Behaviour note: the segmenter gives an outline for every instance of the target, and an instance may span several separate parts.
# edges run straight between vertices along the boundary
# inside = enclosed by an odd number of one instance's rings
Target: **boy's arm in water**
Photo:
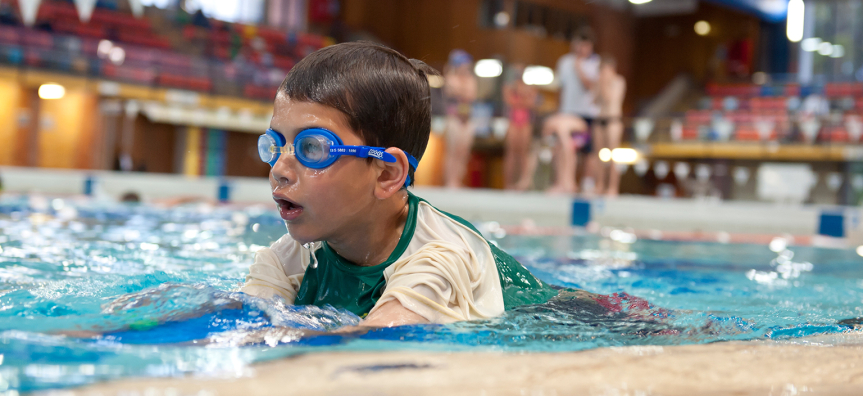
[[[355,326],[346,326],[330,332],[323,332],[319,331],[286,327],[272,327],[248,332],[237,338],[229,337],[231,345],[238,346],[261,344],[275,346],[281,343],[292,342],[311,337],[332,335],[353,337],[360,336],[377,328],[429,323],[427,319],[402,306],[399,301],[393,300],[383,304],[372,314]],[[209,338],[183,343],[189,345],[204,345],[219,341],[215,339]]]
[[[430,322],[424,317],[406,308],[397,300],[392,300],[383,304],[376,310],[368,316],[357,326],[350,327],[369,327],[373,328],[382,327],[390,327],[415,324],[422,324]]]

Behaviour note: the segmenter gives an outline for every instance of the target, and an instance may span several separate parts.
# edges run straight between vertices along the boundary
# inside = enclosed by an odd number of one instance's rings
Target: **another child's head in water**
[[[279,88],[274,104],[274,114],[269,127],[282,135],[289,146],[299,133],[315,127],[329,131],[341,139],[343,145],[380,147],[396,161],[388,162],[378,159],[344,155],[331,164],[317,169],[305,165],[294,155],[281,155],[271,168],[270,181],[274,198],[293,238],[301,243],[324,241],[348,243],[366,233],[378,230],[381,222],[390,222],[393,229],[401,227],[394,219],[381,216],[404,207],[408,195],[403,191],[407,180],[413,180],[414,171],[406,154],[419,160],[427,147],[430,130],[430,92],[427,75],[438,73],[420,61],[411,60],[391,49],[372,43],[358,42],[340,44],[324,48],[311,54],[295,65]]]

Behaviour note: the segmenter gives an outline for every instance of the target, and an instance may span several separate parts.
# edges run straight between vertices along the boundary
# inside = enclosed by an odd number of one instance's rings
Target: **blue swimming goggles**
[[[333,164],[340,156],[345,155],[355,156],[361,158],[376,158],[388,163],[396,162],[396,158],[381,147],[360,146],[344,145],[341,139],[335,134],[325,129],[317,128],[312,128],[301,131],[295,138],[293,144],[288,145],[284,135],[272,129],[268,129],[265,134],[261,135],[258,140],[258,152],[262,161],[274,166],[282,154],[294,155],[301,164],[311,169],[323,169]],[[418,162],[415,158],[406,152],[404,152],[411,167],[416,170]],[[409,175],[405,182],[405,187],[410,185],[411,179]]]

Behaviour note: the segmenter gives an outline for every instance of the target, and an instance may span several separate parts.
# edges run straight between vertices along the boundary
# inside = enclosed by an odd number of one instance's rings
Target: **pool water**
[[[552,236],[507,236],[493,225],[479,224],[494,242],[518,258],[538,277],[558,287],[581,289],[602,295],[597,299],[604,311],[577,304],[557,303],[520,307],[490,321],[380,329],[361,335],[278,336],[262,338],[258,344],[244,346],[250,334],[275,326],[324,332],[360,322],[354,314],[333,308],[293,307],[236,293],[256,252],[282,235],[286,228],[270,206],[233,208],[194,204],[167,208],[72,199],[0,195],[0,393],[66,387],[126,376],[247,375],[250,363],[301,353],[338,350],[440,350],[573,351],[607,346],[692,344],[725,340],[780,339],[848,330],[838,321],[863,316],[863,260],[854,251],[787,246],[779,239],[769,246],[639,240],[622,230],[603,230],[602,235]]]

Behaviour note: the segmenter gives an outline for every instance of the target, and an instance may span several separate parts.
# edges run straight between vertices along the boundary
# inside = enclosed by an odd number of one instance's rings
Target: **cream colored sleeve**
[[[492,318],[503,313],[504,307],[499,278],[494,260],[478,260],[474,252],[457,244],[444,241],[428,242],[415,253],[392,264],[385,272],[387,284],[385,290],[370,314],[386,302],[397,300],[406,308],[424,317],[432,323],[448,323],[460,321]],[[482,257],[492,257],[489,252]]]
[[[240,291],[257,297],[269,299],[277,295],[281,297],[289,304],[293,304],[301,283],[305,270],[309,263],[309,251],[286,234],[268,248],[263,248],[256,253],[254,262],[251,266],[245,282]]]

